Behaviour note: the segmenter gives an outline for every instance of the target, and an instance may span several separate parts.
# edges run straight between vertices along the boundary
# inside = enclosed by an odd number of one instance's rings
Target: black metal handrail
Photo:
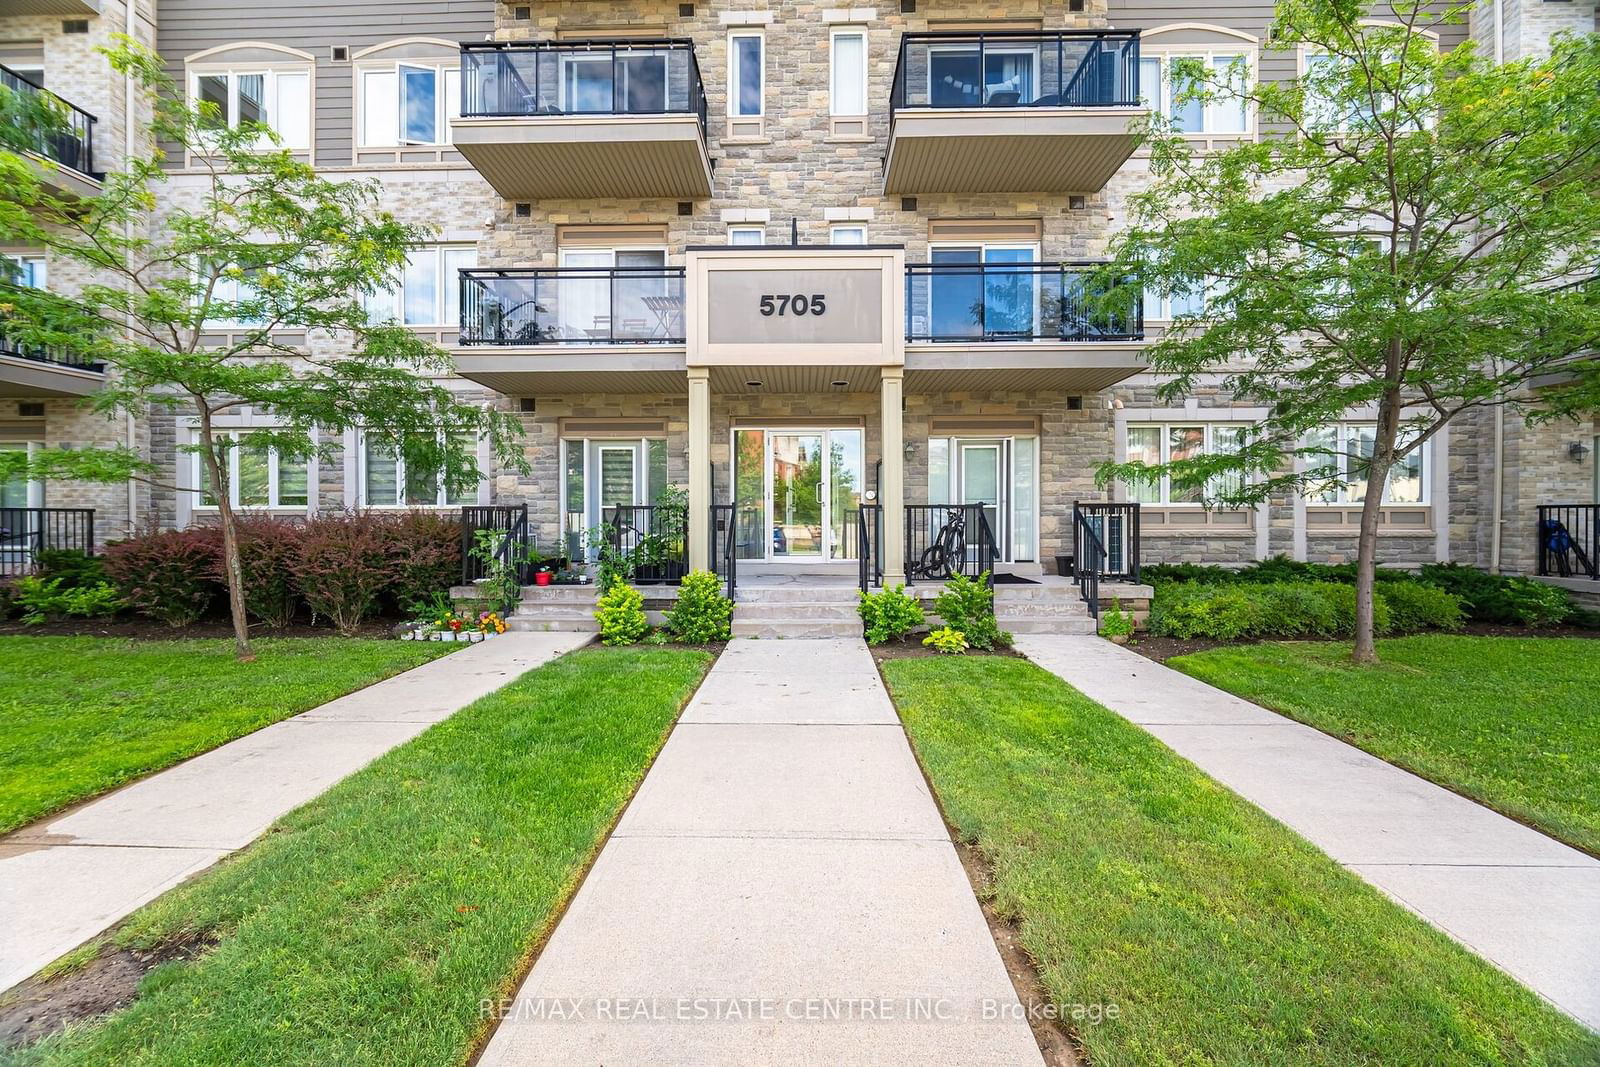
[[[23,359],[97,373],[104,373],[106,365],[102,362],[90,360],[80,353],[52,347],[22,344],[0,331],[0,356]]]
[[[74,550],[91,556],[95,550],[94,508],[0,507],[0,577],[17,577],[31,573],[36,568],[38,553],[48,550]]]
[[[882,548],[882,505],[862,503],[855,513],[855,527],[857,545],[858,583],[862,592],[867,592],[870,587],[882,585],[883,571]]]
[[[687,509],[682,506],[647,505],[616,505],[602,509],[603,524],[613,551],[631,559],[633,566],[633,581],[643,584],[678,584],[688,572]]]
[[[731,601],[735,598],[737,579],[737,565],[738,561],[735,506],[731,504],[711,504],[710,509],[709,558],[715,574],[726,581],[726,594]]]
[[[1102,341],[1139,340],[1144,336],[1143,293],[1130,283],[1125,301],[1103,299],[1094,279],[1101,262],[1095,261],[999,264],[907,264],[906,269],[906,338],[910,341],[966,341],[997,342],[1021,340]]]
[[[525,561],[527,557],[528,535],[528,508],[526,504],[512,505],[470,506],[461,508],[462,556],[462,585],[487,576],[488,564],[477,557],[474,551],[479,531],[490,531],[500,535],[493,557],[500,562],[516,561],[519,581],[527,581]]]
[[[695,114],[704,135],[707,119],[706,99],[692,40],[663,38],[627,40],[461,42],[461,114],[462,118],[588,115],[642,115]]]
[[[1107,550],[1098,530],[1075,501],[1073,513],[1073,531],[1075,566],[1074,580],[1091,616],[1097,619],[1100,613],[1099,594],[1099,584],[1107,563]]]
[[[1140,563],[1141,517],[1140,504],[1136,502],[1114,502],[1074,501],[1075,516],[1080,514],[1095,531],[1105,552],[1099,577],[1112,580],[1138,582]]]
[[[60,165],[97,180],[103,179],[103,173],[94,168],[93,131],[98,120],[94,115],[70,103],[21,73],[0,64],[0,86],[31,101],[43,104],[49,109],[51,120],[47,122],[33,121],[39,128],[34,131],[34,151]]]
[[[987,503],[905,505],[905,562],[907,581],[927,580],[944,581],[958,574],[974,579],[987,572],[991,583],[998,553],[993,528],[987,517],[988,504]]]
[[[1583,577],[1600,582],[1600,504],[1538,505],[1537,535],[1538,539],[1537,572],[1540,576],[1563,577]]]
[[[902,35],[890,100],[891,117],[905,109],[935,109],[1137,106],[1140,101],[1138,30],[1069,30],[1065,31],[1004,31],[973,33],[915,33]]]
[[[565,267],[502,269],[461,269],[459,340],[462,345],[627,344],[663,344],[684,342],[684,267]]]

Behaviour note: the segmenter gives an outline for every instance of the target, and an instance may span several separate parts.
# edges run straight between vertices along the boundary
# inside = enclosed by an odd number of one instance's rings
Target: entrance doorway
[[[1000,563],[1031,562],[1037,560],[1037,496],[1038,440],[1035,436],[951,436],[929,437],[929,503],[982,505],[995,537]]]
[[[733,483],[738,559],[790,563],[825,563],[855,560],[857,551],[855,528],[864,489],[864,430],[860,427],[782,428],[738,428],[733,430]]]

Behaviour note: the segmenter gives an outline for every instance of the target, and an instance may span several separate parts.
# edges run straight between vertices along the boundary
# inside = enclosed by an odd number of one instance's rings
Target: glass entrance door
[[[1003,497],[1005,484],[1004,469],[1004,447],[1002,441],[982,441],[958,440],[959,504],[982,505],[998,547],[1007,544],[1006,533],[1000,523],[1007,511]]]
[[[823,562],[854,559],[854,524],[864,488],[863,431],[859,428],[808,430],[736,428],[733,443],[736,549],[738,558],[779,562]]]

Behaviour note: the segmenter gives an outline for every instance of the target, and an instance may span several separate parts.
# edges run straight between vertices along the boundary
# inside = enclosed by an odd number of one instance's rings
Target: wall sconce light
[[[1591,451],[1589,447],[1583,443],[1578,441],[1569,443],[1567,451],[1569,457],[1575,462],[1582,463],[1587,454]]]
[[[906,458],[910,458],[915,455],[917,447],[915,441],[906,441],[903,447],[903,453]]]

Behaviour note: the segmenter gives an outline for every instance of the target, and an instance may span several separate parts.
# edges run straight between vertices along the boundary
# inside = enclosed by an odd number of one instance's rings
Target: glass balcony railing
[[[1138,31],[1081,31],[1050,32],[1008,31],[989,33],[932,33],[903,35],[891,95],[891,111],[913,108],[943,109],[1132,106],[1140,103]]]
[[[684,343],[684,268],[659,266],[505,269],[465,269],[460,272],[460,343],[464,345],[542,345],[551,344]]]
[[[1097,263],[942,263],[906,265],[906,336],[908,341],[985,342],[1046,340],[1059,341],[1139,340],[1143,338],[1142,292],[1132,292],[1126,302],[1099,299],[1094,280]]]
[[[706,119],[706,99],[691,41],[680,39],[648,40],[462,43],[461,48],[461,117],[617,116],[679,114],[695,114],[704,130]]]
[[[93,133],[97,120],[95,116],[69,103],[22,74],[0,65],[0,87],[9,92],[0,95],[0,120],[32,130],[32,137],[37,154],[79,173],[99,181],[103,176],[94,165]]]

